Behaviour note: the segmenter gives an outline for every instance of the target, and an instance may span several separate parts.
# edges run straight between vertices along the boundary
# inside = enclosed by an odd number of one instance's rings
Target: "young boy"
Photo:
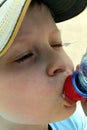
[[[48,130],[48,123],[53,122],[59,121],[67,118],[72,115],[76,108],[75,104],[71,105],[64,99],[63,94],[63,88],[64,82],[68,75],[72,74],[74,70],[73,64],[63,49],[60,31],[56,26],[55,22],[59,22],[73,17],[80,13],[86,6],[86,1],[76,0],[70,0],[69,2],[64,0],[59,1],[57,0],[51,0],[49,1],[45,0],[39,1],[31,0],[33,1],[25,0],[12,0],[6,1],[2,0],[0,4],[0,9],[1,13],[0,20],[0,126],[2,130]]]

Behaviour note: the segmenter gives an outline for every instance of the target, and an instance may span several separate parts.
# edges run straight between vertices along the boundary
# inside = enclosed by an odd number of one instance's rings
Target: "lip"
[[[64,105],[67,107],[75,107],[76,106],[76,102],[69,99],[63,94],[62,96],[64,101]]]

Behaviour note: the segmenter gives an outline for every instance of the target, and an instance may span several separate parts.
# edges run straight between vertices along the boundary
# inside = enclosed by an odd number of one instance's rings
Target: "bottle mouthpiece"
[[[79,70],[74,72],[74,73],[66,78],[64,85],[64,95],[66,99],[67,100],[71,103],[74,103],[80,100],[86,99],[87,97],[87,50],[86,52],[83,56],[80,64]]]

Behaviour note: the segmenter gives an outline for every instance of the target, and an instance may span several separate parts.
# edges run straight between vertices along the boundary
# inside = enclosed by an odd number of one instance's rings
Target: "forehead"
[[[32,35],[35,36],[33,35],[37,33],[39,35],[40,31],[42,35],[42,32],[43,34],[44,35],[43,31],[44,32],[48,32],[46,33],[50,32],[55,33],[60,33],[60,31],[57,27],[53,19],[49,10],[46,6],[42,4],[41,8],[40,9],[39,5],[37,5],[34,7],[30,8],[27,12],[23,21],[20,29],[16,37],[16,39],[19,38],[24,38],[24,36],[27,37],[27,35],[31,37],[32,39]]]

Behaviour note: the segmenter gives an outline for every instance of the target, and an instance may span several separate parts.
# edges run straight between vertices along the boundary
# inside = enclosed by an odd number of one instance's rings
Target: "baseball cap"
[[[27,10],[28,9],[30,4],[33,0],[0,0],[0,57],[3,56],[12,44],[18,32],[25,15]],[[87,4],[87,0],[38,0],[40,1],[47,5],[50,10],[53,17],[56,23],[64,21],[69,19],[79,14],[80,13],[86,8]]]

